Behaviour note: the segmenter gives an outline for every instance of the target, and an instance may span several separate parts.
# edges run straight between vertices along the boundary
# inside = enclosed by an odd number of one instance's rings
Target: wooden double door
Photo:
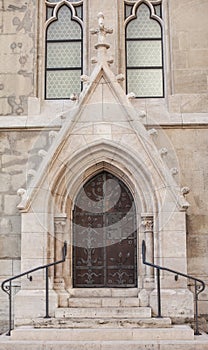
[[[80,190],[76,200],[73,215],[73,286],[77,288],[101,287],[137,287],[137,237],[136,212],[133,197],[130,191],[122,181],[110,173],[103,171],[88,181]]]

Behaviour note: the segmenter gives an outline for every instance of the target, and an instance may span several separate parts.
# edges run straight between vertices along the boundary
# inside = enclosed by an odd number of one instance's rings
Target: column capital
[[[64,233],[64,228],[66,225],[66,223],[67,217],[65,213],[61,214],[60,214],[54,217],[54,223],[55,229],[55,233]]]
[[[145,231],[153,231],[153,215],[147,214],[143,214],[141,218],[141,222],[142,226],[144,226]]]

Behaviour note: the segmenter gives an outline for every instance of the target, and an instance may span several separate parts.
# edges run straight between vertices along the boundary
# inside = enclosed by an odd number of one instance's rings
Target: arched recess
[[[139,200],[135,199],[137,206],[141,206],[141,212],[158,212],[163,204],[162,199],[158,190],[162,187],[162,181],[159,173],[156,173],[148,159],[143,160],[140,154],[131,152],[127,149],[122,148],[122,146],[110,141],[105,140],[86,145],[74,153],[69,159],[67,151],[59,160],[58,167],[53,171],[53,175],[51,176],[52,182],[50,186],[54,199],[53,203],[49,197],[48,202],[50,212],[54,212],[52,206],[55,207],[55,211],[64,213],[68,211],[69,202],[73,203],[79,190],[85,181],[103,170],[109,171],[123,181],[133,194]]]
[[[117,287],[121,288],[132,287],[137,287],[137,229],[136,210],[134,200],[130,191],[122,181],[107,171],[102,171],[83,184],[77,196],[73,212],[73,238],[72,242],[73,248],[72,254],[73,268],[73,287],[77,288],[102,287]]]
[[[113,142],[106,141],[104,142],[96,142],[92,145],[79,150],[71,158],[66,161],[67,155],[65,160],[62,159],[62,165],[53,176],[53,188],[52,190],[54,201],[50,201],[51,205],[55,206],[55,210],[51,208],[50,212],[54,211],[54,214],[60,213],[56,219],[59,221],[65,220],[66,222],[64,233],[61,237],[67,240],[70,247],[68,257],[68,264],[64,265],[62,273],[58,272],[58,276],[54,279],[60,281],[60,274],[63,278],[67,290],[73,288],[73,250],[72,246],[73,238],[73,212],[77,197],[84,184],[97,175],[102,172],[109,172],[126,186],[131,194],[134,202],[137,227],[137,256],[135,266],[137,265],[137,278],[134,282],[134,286],[139,285],[139,277],[142,273],[142,265],[139,257],[142,237],[139,233],[144,231],[141,227],[141,222],[144,214],[152,218],[158,211],[161,204],[161,199],[157,197],[158,193],[155,189],[159,188],[159,184],[153,183],[152,175],[146,163],[146,167],[139,157],[129,153],[127,149],[121,149],[116,143],[116,149]],[[57,252],[61,250],[60,241],[59,239],[55,245],[55,249]],[[156,174],[153,180],[157,183]],[[153,240],[153,233],[150,233]],[[61,268],[57,266],[58,271]],[[57,236],[55,231],[55,237]],[[150,253],[153,255],[153,251]]]

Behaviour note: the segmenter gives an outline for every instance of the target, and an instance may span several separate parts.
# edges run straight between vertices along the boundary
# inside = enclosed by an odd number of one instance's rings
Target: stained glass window
[[[45,99],[69,99],[72,93],[79,93],[81,89],[80,77],[82,74],[82,51],[83,47],[82,34],[82,29],[81,25],[77,19],[72,17],[72,11],[70,7],[66,5],[62,5],[58,10],[57,14],[57,18],[49,23],[46,32],[46,59],[45,82]],[[51,0],[50,3],[56,3],[59,1]],[[53,13],[53,9],[50,8],[51,13]]]
[[[163,76],[163,58],[162,35],[162,29],[160,21],[157,20],[157,16],[161,17],[161,5],[154,6],[154,16],[152,15],[150,7],[145,3],[141,3],[138,7],[136,13],[136,18],[134,17],[127,23],[126,30],[126,70],[127,92],[134,92],[137,97],[164,97]]]

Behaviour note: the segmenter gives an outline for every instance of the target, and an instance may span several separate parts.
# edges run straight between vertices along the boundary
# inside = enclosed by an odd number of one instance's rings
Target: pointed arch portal
[[[92,287],[137,287],[137,234],[136,211],[134,200],[130,191],[124,183],[115,176],[105,171],[103,171],[89,180],[80,190],[77,196],[73,213],[73,286],[77,288]]]

